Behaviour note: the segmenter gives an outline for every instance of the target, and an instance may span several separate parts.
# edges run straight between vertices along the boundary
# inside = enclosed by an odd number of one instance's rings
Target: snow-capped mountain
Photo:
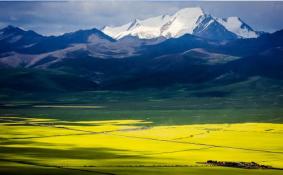
[[[238,17],[230,17],[222,19],[220,18],[215,19],[226,28],[226,29],[240,37],[245,38],[254,38],[258,37],[257,31],[256,33],[250,26],[249,26],[245,23]]]
[[[142,39],[149,39],[161,37],[172,38],[176,38],[181,36],[185,34],[191,34],[204,37],[211,39],[217,39],[218,35],[222,39],[250,38],[254,38],[258,36],[257,32],[250,27],[237,17],[230,17],[225,19],[217,18],[205,13],[201,8],[197,7],[191,8],[185,8],[178,11],[172,15],[163,15],[142,20],[135,19],[134,21],[121,26],[113,27],[105,26],[102,30],[104,33],[116,39],[120,39],[126,36],[136,36]]]

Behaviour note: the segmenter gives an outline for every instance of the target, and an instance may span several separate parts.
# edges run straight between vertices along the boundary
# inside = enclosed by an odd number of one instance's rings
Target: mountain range
[[[101,30],[95,29],[81,30],[57,36],[44,36],[32,31],[27,31],[14,26],[8,26],[0,30],[0,90],[31,91],[74,91],[104,89],[130,89],[160,87],[165,87],[177,84],[203,84],[208,82],[217,85],[238,82],[254,76],[266,77],[273,79],[283,79],[283,30],[272,33],[267,33],[255,31],[240,19],[236,17],[230,17],[225,19],[217,18],[205,13],[199,8],[184,8],[172,15],[164,15],[143,20],[136,20],[120,27],[105,27]]]
[[[201,8],[197,7],[191,8],[185,8],[178,11],[172,15],[163,15],[142,20],[137,19],[121,26],[113,27],[105,26],[102,30],[104,33],[116,39],[120,39],[126,36],[136,36],[141,39],[149,39],[161,37],[170,38],[176,38],[181,36],[185,34],[190,34],[211,39],[223,40],[225,39],[229,40],[239,38],[254,38],[258,37],[260,33],[255,31],[238,17],[229,17],[224,19],[220,18],[217,18],[205,13]]]

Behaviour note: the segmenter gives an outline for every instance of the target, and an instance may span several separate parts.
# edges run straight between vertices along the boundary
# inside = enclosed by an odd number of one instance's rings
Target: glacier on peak
[[[212,32],[217,32],[216,36],[220,36],[219,32],[223,32],[223,36],[230,35],[229,39],[233,37],[236,38],[253,38],[258,37],[258,33],[251,28],[251,27],[244,23],[241,19],[237,17],[221,18],[215,18],[210,15],[205,13],[200,7],[187,7],[189,8],[184,8],[171,15],[162,15],[141,20],[137,19],[121,26],[112,27],[106,26],[102,29],[104,33],[116,39],[120,39],[126,36],[133,36],[137,37],[141,39],[151,39],[160,37],[171,38],[176,38],[181,36],[185,34],[189,34],[201,36],[203,35],[208,36],[212,36],[215,34]],[[200,33],[204,32],[205,34]]]

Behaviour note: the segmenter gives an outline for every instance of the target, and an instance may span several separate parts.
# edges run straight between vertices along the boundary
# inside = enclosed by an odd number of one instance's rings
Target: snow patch
[[[240,18],[236,17],[229,17],[225,19],[217,18],[217,21],[222,25],[229,31],[234,33],[239,36],[243,38],[254,38],[258,37],[257,33],[255,31],[251,30],[249,26],[242,22]]]

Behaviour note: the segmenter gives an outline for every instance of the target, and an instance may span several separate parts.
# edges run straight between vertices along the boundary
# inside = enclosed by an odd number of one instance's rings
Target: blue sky
[[[54,2],[0,2],[0,26],[1,28],[9,24],[18,26],[26,29],[30,29],[42,34],[49,35],[55,35],[80,29],[95,28],[93,27],[100,28],[106,25],[118,25],[126,23],[136,18],[141,19],[163,14],[171,14],[182,8],[199,6],[204,9],[205,12],[217,17],[238,16],[252,27],[257,30],[272,32],[278,30],[283,29],[283,2],[274,2],[270,1],[264,2],[223,2],[195,1],[191,2],[185,1],[117,1],[109,0],[107,1],[84,1],[78,2],[74,1]]]

